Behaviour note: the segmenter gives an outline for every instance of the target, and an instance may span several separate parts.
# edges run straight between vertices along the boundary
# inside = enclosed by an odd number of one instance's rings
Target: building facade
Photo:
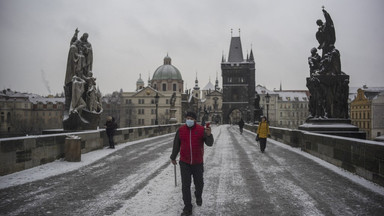
[[[140,78],[136,81],[136,91],[132,92],[122,92],[120,98],[121,97],[119,127],[127,127],[151,125],[160,124],[168,124],[172,122],[181,122],[182,120],[183,114],[181,102],[183,90],[184,89],[182,77],[180,72],[176,67],[171,64],[171,58],[167,55],[164,59],[164,64],[158,67],[155,71],[152,78],[148,80],[148,85],[145,86],[140,74]],[[174,118],[171,122],[172,112],[174,113]]]
[[[309,106],[308,108],[309,100],[309,91],[305,90],[282,90],[280,87],[280,90],[275,90],[271,91],[262,86],[259,85],[255,88],[260,97],[260,105],[263,110],[264,115],[269,117],[269,122],[271,126],[281,127],[293,129],[296,129],[305,122],[309,115]],[[266,98],[267,93],[269,96],[269,103],[267,103]]]
[[[377,137],[379,137],[384,134],[384,88],[382,87],[370,88],[365,86],[357,90],[356,98],[350,103],[350,117],[353,125],[357,126],[361,130],[367,133],[367,139],[373,140]]]
[[[42,97],[35,94],[15,92],[9,89],[4,89],[0,94],[0,137],[6,137],[41,134],[43,130],[57,129],[61,129],[64,109],[64,97],[55,97],[51,96],[47,97]]]

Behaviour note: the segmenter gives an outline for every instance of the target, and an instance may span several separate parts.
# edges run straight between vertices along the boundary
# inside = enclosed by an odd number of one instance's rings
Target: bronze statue
[[[316,34],[316,38],[319,43],[318,49],[322,49],[322,57],[318,56],[316,47],[311,49],[311,56],[308,57],[308,62],[310,70],[310,77],[307,78],[307,86],[310,93],[309,104],[310,118],[348,118],[348,106],[347,102],[348,98],[349,82],[349,76],[342,72],[341,69],[340,52],[335,47],[336,36],[333,22],[328,12],[323,8],[323,12],[326,22],[324,23],[320,20],[316,20],[319,28]]]
[[[322,55],[323,56],[330,51],[332,45],[333,47],[336,41],[336,37],[334,25],[330,15],[329,14],[324,8],[324,5],[322,10],[325,18],[325,23],[320,19],[316,21],[317,25],[319,26],[318,30],[316,34],[316,39],[318,40],[319,44],[318,49],[322,49],[323,50]]]

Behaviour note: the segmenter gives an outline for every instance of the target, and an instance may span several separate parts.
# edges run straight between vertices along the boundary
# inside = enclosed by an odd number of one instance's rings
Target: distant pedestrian
[[[105,125],[106,129],[106,133],[108,137],[109,143],[109,148],[113,149],[115,148],[114,139],[113,141],[114,134],[117,128],[117,125],[115,121],[114,117],[108,116]]]
[[[239,122],[238,123],[240,129],[240,133],[242,134],[244,125],[245,124],[242,118],[241,118]]]
[[[179,160],[181,174],[182,188],[182,194],[184,206],[181,216],[192,215],[191,188],[191,176],[193,176],[193,180],[195,187],[196,204],[201,207],[202,203],[202,195],[204,183],[203,178],[204,166],[203,168],[204,143],[208,146],[212,146],[214,141],[210,127],[205,128],[202,126],[197,124],[196,121],[197,115],[193,112],[187,112],[186,117],[186,124],[181,126],[176,132],[174,140],[172,153],[170,157],[172,164],[177,165],[176,158],[180,151],[180,162]]]
[[[267,120],[265,116],[263,116],[260,123],[259,123],[257,131],[257,135],[259,139],[260,145],[260,149],[263,154],[264,152],[266,147],[267,137],[270,136],[270,132],[269,127]]]

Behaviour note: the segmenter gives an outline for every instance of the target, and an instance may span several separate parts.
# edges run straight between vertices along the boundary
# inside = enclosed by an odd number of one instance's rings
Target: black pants
[[[203,167],[203,163],[194,165],[191,165],[181,161],[179,162],[180,166],[181,174],[182,186],[182,190],[184,205],[185,205],[184,210],[192,210],[191,195],[191,176],[193,176],[193,180],[195,187],[195,197],[200,198],[201,198],[203,190],[204,185],[203,176],[204,169]]]
[[[267,138],[259,138],[260,145],[260,149],[263,153],[266,147]]]
[[[114,148],[115,146],[114,147],[114,142],[113,138],[114,134],[113,133],[111,134],[107,134],[108,136],[109,142],[109,146],[110,148]]]

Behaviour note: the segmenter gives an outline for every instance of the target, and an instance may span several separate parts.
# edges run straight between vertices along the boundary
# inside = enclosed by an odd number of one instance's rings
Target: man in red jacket
[[[172,153],[170,157],[173,164],[177,165],[176,158],[178,153],[180,152],[180,161],[179,161],[181,173],[183,201],[185,206],[181,215],[192,215],[191,190],[191,176],[193,176],[195,187],[196,204],[201,207],[202,203],[202,193],[204,184],[203,179],[203,174],[204,170],[203,166],[204,146],[204,142],[208,146],[212,146],[214,141],[210,127],[204,128],[203,126],[196,124],[196,114],[193,112],[187,112],[186,117],[186,124],[180,127],[177,131],[174,140]]]

